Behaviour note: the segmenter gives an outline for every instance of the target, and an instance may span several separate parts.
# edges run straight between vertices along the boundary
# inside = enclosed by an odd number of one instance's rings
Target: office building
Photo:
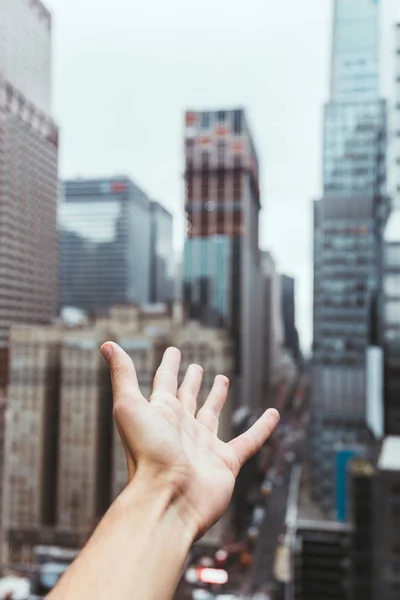
[[[286,275],[281,275],[281,304],[284,332],[284,346],[291,354],[294,360],[298,363],[301,361],[301,355],[298,332],[296,326],[296,314],[295,305],[296,301],[295,286],[295,279]]]
[[[113,305],[124,303],[148,303],[150,298],[151,276],[151,204],[148,196],[126,176],[104,179],[79,179],[65,182],[63,198],[60,209],[61,259],[61,308],[72,307],[79,309],[90,315],[106,314]]]
[[[291,516],[287,521],[293,560],[292,578],[288,585],[289,597],[301,599],[324,598],[355,600],[362,598],[366,600],[394,600],[398,597],[400,589],[399,575],[400,553],[400,438],[396,436],[387,436],[380,442],[371,446],[369,453],[363,458],[355,457],[347,463],[347,500],[348,508],[347,521],[341,523],[329,517],[310,499],[308,482],[304,474],[290,499],[293,505],[288,510]]]
[[[382,332],[382,294],[383,232],[389,212],[389,203],[385,193],[386,171],[386,105],[378,96],[378,4],[367,0],[335,0],[332,64],[331,99],[324,111],[324,159],[323,198],[314,203],[314,331],[311,406],[311,434],[310,453],[313,495],[328,511],[335,508],[335,449],[339,445],[353,446],[367,441],[367,390],[366,351],[372,347],[377,348],[374,368],[379,368],[379,348]]]
[[[400,453],[400,437],[387,435],[377,449],[376,456],[369,460],[356,460],[349,464],[352,540],[350,548],[351,578],[351,600],[362,598],[369,600],[394,600],[399,597],[400,588],[399,573],[400,553]]]
[[[58,326],[13,326],[11,331],[10,350],[10,383],[8,388],[5,424],[2,518],[3,534],[5,535],[2,560],[8,555],[10,563],[25,561],[29,544],[37,543],[38,532],[55,526],[56,518],[56,489],[59,424],[59,376],[60,332]]]
[[[260,205],[258,162],[255,148],[244,111],[238,110],[188,111],[185,118],[186,195],[185,204],[187,219],[187,237],[184,248],[183,277],[183,298],[190,317],[212,326],[226,328],[232,337],[235,347],[235,369],[238,379],[239,404],[252,403],[255,409],[262,405],[261,382],[262,366],[260,324],[262,320],[262,280],[258,239],[258,220]]]
[[[374,515],[375,519],[374,526],[375,536],[374,543],[371,549],[375,563],[374,574],[375,579],[374,590],[374,600],[382,598],[386,600],[394,600],[399,597],[400,589],[399,571],[400,555],[400,436],[388,436],[383,441],[377,464],[377,474],[375,488],[376,497]]]
[[[276,269],[275,262],[270,252],[264,250],[261,254],[261,259],[263,278],[264,324],[263,327],[263,355],[264,359],[263,370],[263,389],[269,406],[275,406],[275,397],[279,386],[283,381],[282,364],[283,352],[285,341],[285,329],[282,310],[282,279]]]
[[[112,438],[113,433],[111,384],[107,367],[99,351],[99,336],[89,335],[83,331],[66,333],[60,339],[60,361],[58,439],[58,466],[54,481],[57,485],[57,506],[55,523],[60,530],[69,534],[72,542],[79,532],[84,536],[79,540],[82,544],[89,533],[95,526],[110,505],[111,491],[111,483],[110,479]]]
[[[383,335],[384,349],[384,425],[386,435],[400,435],[400,20],[395,24],[395,60],[396,70],[394,84],[395,88],[394,99],[392,147],[393,151],[391,166],[394,182],[392,201],[393,209],[385,231],[384,278],[384,331]]]
[[[287,583],[287,597],[296,600],[320,600],[325,597],[334,600],[348,600],[351,582],[351,564],[349,560],[352,529],[350,523],[340,523],[328,517],[312,500],[309,495],[309,485],[307,473],[301,471],[292,480],[291,491],[289,495],[286,523],[291,557],[290,579]]]
[[[57,315],[58,291],[58,244],[56,219],[57,195],[58,130],[50,115],[51,37],[51,15],[40,1],[16,0],[12,2],[1,2],[0,43],[0,239],[1,246],[0,265],[0,387],[7,385],[8,361],[8,334],[11,323],[46,323]]]
[[[150,303],[170,303],[175,299],[174,262],[173,233],[173,219],[171,214],[158,202],[152,201],[150,206],[151,212],[151,246],[150,269]]]
[[[183,312],[178,304],[172,308],[159,304],[140,307],[126,305],[113,307],[108,315],[73,327],[60,323],[33,327],[14,326],[11,331],[11,380],[7,400],[5,446],[5,465],[2,516],[4,527],[3,564],[32,563],[36,545],[56,545],[69,548],[79,548],[85,542],[112,501],[128,483],[125,453],[112,417],[112,394],[108,368],[99,351],[101,344],[112,338],[128,352],[135,364],[142,393],[149,398],[154,375],[164,351],[170,345],[181,346],[183,354],[181,375],[191,362],[201,362],[206,370],[199,404],[203,403],[217,373],[225,373],[232,381],[232,395],[235,388],[232,344],[225,330],[204,327],[183,319]],[[230,517],[230,512],[206,534],[201,543],[218,547]],[[219,434],[226,441],[231,438],[231,407],[229,401],[221,416]]]
[[[391,215],[385,233],[384,290],[384,330],[383,334],[384,352],[384,428],[386,435],[400,435],[400,210],[394,210]]]
[[[349,600],[357,600],[361,598],[365,600],[374,600],[374,556],[376,507],[374,501],[374,491],[376,468],[371,460],[356,458],[349,462],[347,471],[348,487],[349,520],[352,526],[352,532],[350,540],[349,557],[351,564],[351,572]]]

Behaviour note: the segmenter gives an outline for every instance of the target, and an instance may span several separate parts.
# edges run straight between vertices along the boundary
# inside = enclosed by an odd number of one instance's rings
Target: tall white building
[[[50,115],[51,85],[51,14],[39,0],[0,0],[0,284],[0,388],[6,385],[8,368],[8,337],[11,323],[44,323],[56,316],[58,307],[58,250],[57,227],[58,130]]]
[[[50,114],[51,88],[51,15],[47,8],[38,0],[0,0],[0,73],[11,85],[40,111],[46,114]]]

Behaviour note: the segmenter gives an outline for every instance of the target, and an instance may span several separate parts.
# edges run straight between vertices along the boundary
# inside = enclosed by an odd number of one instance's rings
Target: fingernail
[[[109,344],[104,344],[101,348],[101,352],[106,361],[109,361],[111,358],[113,351],[113,349],[111,345]]]

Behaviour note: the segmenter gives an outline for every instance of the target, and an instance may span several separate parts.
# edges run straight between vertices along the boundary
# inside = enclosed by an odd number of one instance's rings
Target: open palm
[[[245,433],[228,443],[223,442],[217,438],[218,420],[227,397],[229,382],[227,378],[221,375],[217,376],[212,389],[203,407],[197,413],[197,399],[202,381],[203,371],[199,365],[190,365],[181,386],[178,390],[178,374],[181,356],[177,348],[168,348],[154,378],[153,392],[148,400],[141,394],[134,366],[129,356],[116,344],[108,342],[102,346],[102,353],[109,361],[113,387],[114,405],[114,417],[126,452],[129,479],[133,478],[137,471],[144,471],[154,479],[155,484],[164,481],[174,487],[177,500],[191,516],[196,525],[196,531],[199,536],[219,518],[230,502],[236,477],[242,465],[258,451],[275,428],[279,419],[277,411],[270,409]]]

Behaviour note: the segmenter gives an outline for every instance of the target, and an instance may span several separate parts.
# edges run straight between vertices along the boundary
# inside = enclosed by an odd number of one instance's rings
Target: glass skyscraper
[[[331,83],[331,100],[337,102],[351,102],[363,100],[376,100],[379,94],[379,5],[378,0],[335,0],[334,12],[332,60]]]
[[[328,510],[334,509],[335,485],[335,454],[340,445],[358,445],[366,440],[366,355],[369,347],[378,345],[381,340],[383,233],[389,210],[389,203],[386,197],[386,104],[379,97],[379,68],[378,4],[370,0],[336,0],[334,13],[331,87],[331,99],[324,110],[324,153],[323,198],[314,205],[314,325],[311,414],[311,448],[312,488],[314,496]]]
[[[67,181],[64,186],[64,196],[60,211],[61,261],[61,308],[73,307],[93,315],[105,314],[113,305],[129,303],[147,304],[150,300],[151,232],[151,203],[147,196],[132,181],[125,177],[107,179],[79,180]]]

